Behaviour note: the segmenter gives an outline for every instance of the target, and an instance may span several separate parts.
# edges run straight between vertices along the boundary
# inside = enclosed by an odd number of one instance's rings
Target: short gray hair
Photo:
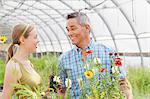
[[[90,25],[90,21],[88,17],[85,13],[81,12],[75,12],[68,14],[66,20],[67,18],[67,20],[72,18],[76,18],[79,23],[79,24],[83,25],[87,24]]]

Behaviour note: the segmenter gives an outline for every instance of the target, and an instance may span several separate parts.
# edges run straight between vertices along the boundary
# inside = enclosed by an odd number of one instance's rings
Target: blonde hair
[[[22,35],[25,39],[26,38],[28,37],[30,32],[35,28],[33,27],[35,26],[24,23],[21,23],[16,25],[15,25],[12,31],[12,42],[9,47],[7,52],[6,63],[8,63],[8,62],[13,56],[14,55],[13,50],[13,46],[16,45],[20,45],[20,41],[19,40]]]

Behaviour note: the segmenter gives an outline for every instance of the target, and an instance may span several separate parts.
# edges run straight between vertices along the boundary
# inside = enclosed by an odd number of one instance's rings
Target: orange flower
[[[92,52],[92,50],[86,50],[88,51],[83,51],[82,54],[82,56],[87,57],[87,55],[91,54]]]
[[[107,69],[105,68],[100,68],[99,71],[101,72],[103,72]]]

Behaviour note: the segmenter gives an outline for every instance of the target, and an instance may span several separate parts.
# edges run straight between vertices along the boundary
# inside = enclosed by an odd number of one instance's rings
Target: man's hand
[[[67,88],[60,88],[58,89],[57,90],[57,95],[63,99],[65,99],[66,89]]]
[[[127,98],[125,99],[133,99],[132,90],[132,88],[130,83],[126,78],[124,79],[120,79],[119,81],[120,89],[125,97]]]

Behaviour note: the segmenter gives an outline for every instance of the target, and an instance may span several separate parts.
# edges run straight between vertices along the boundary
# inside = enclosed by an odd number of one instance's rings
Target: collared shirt
[[[66,79],[67,78],[71,79],[71,87],[70,91],[71,99],[79,99],[79,98],[81,91],[79,87],[78,79],[81,78],[83,79],[81,80],[85,80],[85,78],[84,74],[85,70],[83,66],[83,64],[84,64],[82,59],[83,59],[81,54],[82,50],[80,48],[76,47],[71,50],[65,53],[60,57],[58,66],[59,72],[60,77],[63,83],[63,87],[65,87],[65,83]],[[93,58],[95,56],[100,59],[101,59],[102,67],[105,68],[106,68],[106,72],[109,74],[111,74],[111,61],[109,55],[110,52],[112,52],[111,49],[110,49],[105,46],[101,44],[95,43],[91,40],[88,46],[85,50],[91,50],[93,51],[92,54],[89,54],[86,59],[89,60]],[[121,78],[125,78],[126,74],[125,69],[124,71],[123,67],[119,67],[120,75]]]

